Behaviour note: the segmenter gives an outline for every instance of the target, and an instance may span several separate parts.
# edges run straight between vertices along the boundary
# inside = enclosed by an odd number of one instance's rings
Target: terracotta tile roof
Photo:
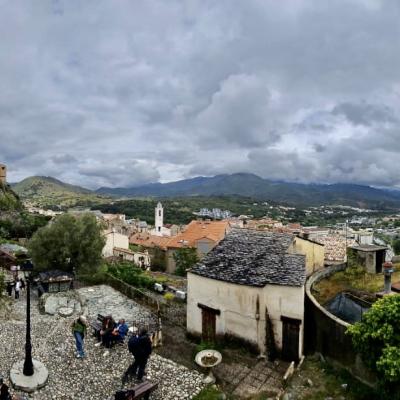
[[[200,239],[206,238],[209,239],[217,244],[224,238],[226,234],[229,230],[230,226],[228,221],[191,221],[183,232],[176,236],[170,238],[170,242],[168,243],[168,247],[179,248],[183,246],[194,247],[196,246],[196,242]]]
[[[324,245],[325,259],[327,261],[337,261],[344,262],[346,255],[346,250],[347,252],[346,245],[351,246],[355,244],[355,240],[351,239],[346,240],[345,238],[339,235],[335,234],[330,234],[325,236],[317,238],[315,241]]]
[[[152,248],[155,247],[159,247],[165,250],[166,250],[167,247],[169,242],[172,238],[168,237],[163,237],[147,234],[149,233],[136,233],[130,237],[129,242],[131,244],[140,245],[146,247]]]

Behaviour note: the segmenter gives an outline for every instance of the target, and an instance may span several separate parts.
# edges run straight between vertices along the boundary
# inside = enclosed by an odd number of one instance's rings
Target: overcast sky
[[[101,186],[132,186],[144,183],[223,173],[252,172],[266,178],[305,182],[348,182],[400,187],[400,2],[396,0],[186,0],[85,0],[21,1],[0,0],[0,161],[8,165],[10,182],[32,175],[50,175],[68,182],[94,188]]]

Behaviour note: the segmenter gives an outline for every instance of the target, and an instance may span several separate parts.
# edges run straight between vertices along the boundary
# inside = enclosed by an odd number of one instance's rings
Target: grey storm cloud
[[[395,0],[299,0],[287,2],[268,0],[229,1],[193,0],[188,2],[155,0],[83,2],[75,0],[47,0],[39,2],[10,2],[0,0],[0,51],[4,56],[0,58],[0,162],[8,163],[11,182],[32,175],[50,175],[69,182],[93,188],[101,186],[128,186],[157,181],[168,181],[196,175],[236,172],[253,172],[267,178],[306,182],[351,182],[399,187],[400,77],[400,3]]]

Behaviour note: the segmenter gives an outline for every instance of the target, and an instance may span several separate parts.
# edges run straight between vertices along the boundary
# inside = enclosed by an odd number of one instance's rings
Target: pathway
[[[32,295],[32,334],[33,356],[44,363],[49,371],[49,380],[47,386],[33,394],[28,398],[38,400],[71,400],[75,399],[108,400],[112,398],[115,391],[124,387],[121,383],[121,377],[133,359],[127,351],[127,346],[115,346],[108,355],[104,356],[104,348],[95,347],[95,340],[89,333],[85,341],[87,359],[76,359],[74,341],[70,331],[70,327],[73,317],[65,318],[40,314],[38,310],[36,297]],[[190,399],[202,389],[202,376],[198,373],[162,357],[154,353],[149,361],[146,378],[159,383],[159,387],[152,397],[156,400],[173,399]],[[0,373],[6,376],[14,362],[23,359],[24,355],[25,329],[25,295],[22,295],[20,300],[13,302],[13,314],[10,320],[0,320]],[[93,287],[94,291],[85,293],[89,298],[89,315],[101,308],[102,300],[109,295],[114,296],[114,309],[109,311],[118,312],[118,304],[121,308],[121,316],[125,316],[125,312],[133,312],[137,316],[145,316],[147,312],[135,303],[108,287]],[[98,304],[90,298],[91,293],[100,300]],[[126,387],[132,387],[135,382],[131,382]],[[99,292],[103,292],[103,296],[98,296]]]
[[[225,388],[234,395],[244,399],[261,393],[274,398],[283,391],[282,380],[284,374],[289,364],[281,361],[274,363],[268,362],[264,360],[259,360],[252,369],[244,364],[220,364],[215,370],[215,374],[223,383]]]

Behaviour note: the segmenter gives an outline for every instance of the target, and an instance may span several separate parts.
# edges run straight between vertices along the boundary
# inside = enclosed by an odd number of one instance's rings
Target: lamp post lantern
[[[30,306],[31,300],[30,296],[31,282],[31,275],[34,267],[31,261],[27,260],[20,265],[20,270],[22,271],[27,282],[27,289],[26,296],[27,294],[26,311],[26,331],[25,354],[25,360],[15,363],[10,371],[10,381],[16,389],[28,392],[32,392],[46,385],[48,377],[48,371],[44,365],[40,361],[32,359],[31,327],[31,321]]]
[[[27,290],[26,294],[27,298],[26,303],[26,333],[25,354],[25,358],[23,370],[23,374],[26,376],[31,376],[34,374],[34,370],[32,358],[31,330],[30,307],[30,294],[31,276],[33,269],[33,265],[31,261],[27,260],[20,266],[20,270],[23,272],[25,279],[27,283]]]

